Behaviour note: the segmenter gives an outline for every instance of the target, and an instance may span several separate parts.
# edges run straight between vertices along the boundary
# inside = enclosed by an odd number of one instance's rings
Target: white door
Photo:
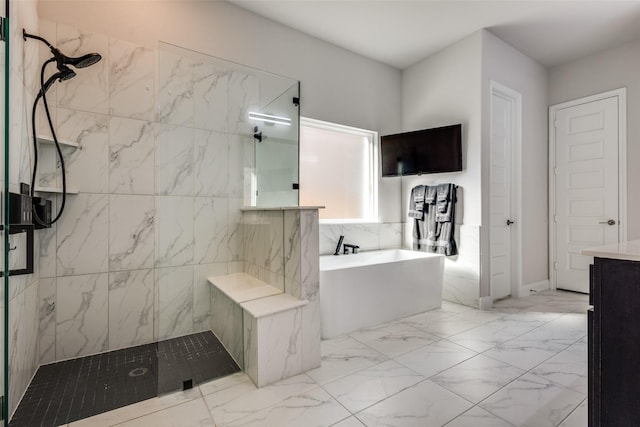
[[[557,288],[589,293],[589,267],[593,258],[579,254],[583,248],[619,242],[619,189],[618,176],[619,125],[618,96],[610,97],[556,110],[553,126],[555,133],[555,249],[555,275]]]
[[[507,95],[505,87],[498,91],[494,88],[491,93],[490,168],[490,286],[491,296],[493,300],[499,299],[511,295],[512,281],[512,231],[515,218],[512,217],[512,149],[516,141],[517,113],[518,109],[516,104],[519,94]]]

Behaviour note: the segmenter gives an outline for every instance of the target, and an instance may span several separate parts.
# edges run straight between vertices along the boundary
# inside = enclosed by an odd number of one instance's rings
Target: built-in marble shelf
[[[62,188],[54,187],[46,187],[36,186],[34,189],[35,192],[43,193],[47,193],[62,194]],[[68,188],[67,187],[66,192],[68,195],[72,195],[79,194],[79,190],[77,189],[72,188]]]
[[[41,144],[50,145],[54,145],[55,143],[52,137],[43,135],[36,135],[36,137],[37,141]],[[58,138],[58,143],[61,145],[71,147],[78,148],[81,146],[76,142],[65,140]]]

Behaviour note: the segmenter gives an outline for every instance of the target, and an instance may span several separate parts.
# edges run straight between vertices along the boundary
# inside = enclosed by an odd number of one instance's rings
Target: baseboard
[[[487,310],[491,310],[492,306],[492,298],[489,296],[479,297],[479,309],[487,311]]]
[[[524,288],[528,288],[530,291],[539,292],[547,290],[551,289],[550,288],[550,281],[547,279],[544,280],[525,285]]]

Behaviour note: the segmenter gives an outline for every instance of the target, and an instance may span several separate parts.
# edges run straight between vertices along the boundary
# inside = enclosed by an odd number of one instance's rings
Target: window
[[[376,132],[301,117],[300,125],[300,206],[326,206],[320,212],[320,219],[338,222],[377,222],[377,170],[378,136]]]

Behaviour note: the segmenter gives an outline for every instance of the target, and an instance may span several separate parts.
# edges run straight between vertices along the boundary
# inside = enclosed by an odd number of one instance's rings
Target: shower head
[[[52,47],[51,50],[58,65],[59,70],[62,65],[71,65],[77,68],[83,68],[88,67],[100,61],[102,57],[97,53],[91,53],[83,55],[79,57],[69,57],[63,54],[56,48]]]
[[[40,41],[47,45],[51,51],[56,62],[59,71],[63,73],[65,65],[71,65],[76,68],[84,68],[92,65],[100,61],[102,57],[97,53],[91,53],[83,55],[79,57],[70,57],[65,55],[58,49],[52,45],[45,39],[41,37],[29,34],[23,29],[23,39],[32,38]]]

